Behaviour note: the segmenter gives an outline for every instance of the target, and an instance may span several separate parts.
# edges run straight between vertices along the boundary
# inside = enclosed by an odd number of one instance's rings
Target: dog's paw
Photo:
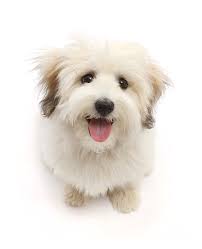
[[[79,207],[84,205],[86,201],[86,198],[83,193],[80,192],[76,189],[72,187],[73,188],[66,188],[65,193],[66,191],[65,196],[65,203],[73,207]]]
[[[136,192],[131,188],[116,188],[112,191],[108,191],[108,196],[112,204],[113,208],[123,213],[129,213],[136,210],[138,208],[139,204],[139,198]]]

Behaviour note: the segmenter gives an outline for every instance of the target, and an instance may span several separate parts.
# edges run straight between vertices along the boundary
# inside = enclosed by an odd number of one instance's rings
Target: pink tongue
[[[100,119],[102,118],[98,119],[91,119],[89,122],[88,127],[90,135],[94,140],[98,142],[102,142],[106,140],[109,136],[111,131],[111,126],[112,126],[110,122],[104,119]]]

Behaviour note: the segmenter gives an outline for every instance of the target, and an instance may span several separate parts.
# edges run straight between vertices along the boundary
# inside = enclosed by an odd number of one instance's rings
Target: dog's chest
[[[128,183],[132,183],[137,184],[142,177],[145,166],[146,159],[149,155],[141,152],[145,152],[145,142],[143,146],[128,146],[124,145],[122,151],[116,151],[116,156],[111,158],[100,155],[99,158],[84,157],[83,159],[74,153],[73,152],[72,148],[77,149],[77,146],[74,145],[74,141],[70,135],[67,139],[64,132],[56,136],[54,131],[51,127],[51,132],[46,128],[43,134],[44,135],[41,145],[41,149],[43,160],[48,167],[52,169],[55,174],[61,178],[68,184],[72,184],[80,190],[85,192],[93,196],[96,196],[100,194],[105,194],[108,189],[111,189],[116,186],[122,186]]]
[[[120,157],[117,159],[108,159],[100,157],[100,160],[88,160],[84,161],[76,159],[71,155],[66,155],[63,159],[58,161],[55,165],[54,170],[55,174],[64,179],[65,183],[71,184],[75,186],[79,189],[93,196],[100,194],[104,194],[109,189],[111,189],[116,186],[121,186],[131,182],[136,182],[141,174],[141,170],[140,165],[136,165],[134,157],[128,158],[124,157]]]

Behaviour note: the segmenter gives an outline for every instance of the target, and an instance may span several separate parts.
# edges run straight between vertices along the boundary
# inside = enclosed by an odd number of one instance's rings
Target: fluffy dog
[[[152,113],[155,105],[165,88],[167,77],[151,58],[146,50],[140,44],[120,42],[91,42],[79,40],[70,43],[64,48],[48,50],[37,60],[40,77],[40,83],[43,89],[43,95],[40,103],[43,115],[41,122],[41,153],[44,163],[52,169],[54,173],[64,180],[67,186],[66,190],[66,202],[72,206],[81,206],[91,197],[96,197],[107,194],[114,208],[122,212],[132,212],[138,205],[138,190],[143,178],[151,172],[154,149],[153,127],[154,121]]]

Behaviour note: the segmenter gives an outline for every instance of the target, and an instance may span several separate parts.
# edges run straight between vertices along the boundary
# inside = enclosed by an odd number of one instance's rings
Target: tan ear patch
[[[58,83],[59,85],[58,78],[58,70],[54,70],[53,68],[53,71],[48,73],[49,74],[45,74],[41,81],[42,86],[43,90],[43,95],[44,95],[40,103],[42,111],[42,114],[47,117],[48,117],[52,114],[56,107],[59,101],[59,96],[57,96],[58,88]]]
[[[153,118],[153,113],[155,105],[164,92],[166,87],[167,84],[168,86],[169,79],[167,76],[159,66],[153,63],[151,63],[149,67],[149,81],[151,82],[152,86],[152,94],[150,99],[149,102],[150,103],[148,107],[147,108],[147,112],[144,117],[143,122],[142,120],[143,127],[150,129],[153,128],[155,121],[154,116]]]
[[[150,129],[154,127],[155,121],[154,117],[153,116],[153,112],[151,108],[149,107],[147,108],[147,112],[145,116],[145,117],[142,122],[143,127],[148,128],[146,129]]]
[[[149,78],[152,84],[153,91],[151,99],[151,104],[155,104],[164,92],[167,84],[168,84],[169,80],[167,76],[159,66],[153,63],[150,65],[149,74]]]
[[[42,113],[45,117],[48,117],[52,114],[56,107],[59,101],[58,90],[59,81],[58,76],[61,69],[61,64],[60,49],[54,49],[52,50],[47,52],[43,55],[37,58],[36,60],[37,64],[36,69],[40,70],[39,71],[40,77],[40,83],[39,81],[42,91],[42,99],[40,102]]]

